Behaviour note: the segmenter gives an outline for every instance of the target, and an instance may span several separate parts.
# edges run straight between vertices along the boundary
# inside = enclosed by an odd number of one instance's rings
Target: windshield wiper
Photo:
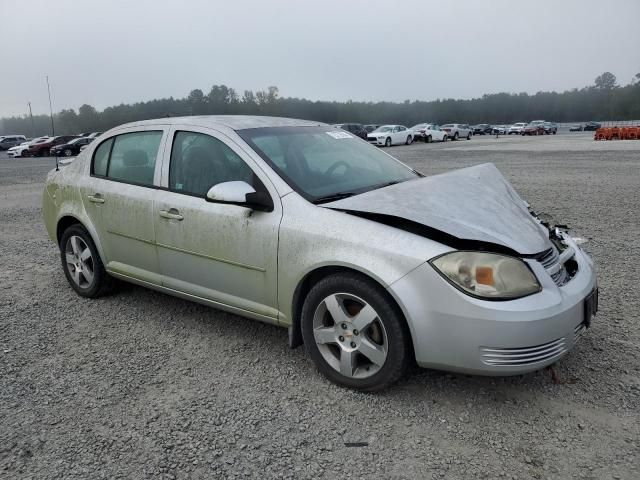
[[[339,200],[353,196],[359,194],[356,192],[341,192],[321,197],[314,200],[313,203],[316,204],[326,203]]]

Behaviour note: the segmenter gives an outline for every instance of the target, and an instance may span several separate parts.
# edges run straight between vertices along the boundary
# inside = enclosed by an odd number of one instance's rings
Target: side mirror
[[[244,181],[231,181],[217,184],[211,187],[208,191],[205,199],[210,202],[225,203],[248,207],[255,210],[268,211],[272,211],[274,207],[273,201],[267,193],[261,192],[256,192],[254,188]]]

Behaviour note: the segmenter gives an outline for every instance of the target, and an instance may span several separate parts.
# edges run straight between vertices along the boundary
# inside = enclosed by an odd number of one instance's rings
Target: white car
[[[371,144],[381,146],[387,146],[405,144],[409,145],[413,142],[414,132],[406,127],[401,125],[382,125],[372,132],[368,134],[367,139]]]
[[[29,149],[30,146],[38,143],[42,143],[47,141],[51,138],[48,135],[43,137],[39,137],[34,139],[30,141],[24,142],[17,146],[10,148],[7,152],[8,156],[15,158],[24,156],[25,151]]]
[[[509,127],[507,132],[509,135],[514,134],[521,134],[523,129],[528,124],[524,122],[517,122],[519,123],[515,123]]]
[[[447,141],[448,137],[447,133],[437,124],[426,123],[422,123],[415,126],[411,128],[414,133],[414,138],[419,138],[423,139],[426,143],[430,143],[434,141],[438,141],[442,142]]]
[[[468,124],[460,124],[454,123],[452,124],[446,124],[441,127],[446,133],[448,137],[452,140],[458,140],[458,138],[465,138],[470,141],[473,132],[471,128]]]

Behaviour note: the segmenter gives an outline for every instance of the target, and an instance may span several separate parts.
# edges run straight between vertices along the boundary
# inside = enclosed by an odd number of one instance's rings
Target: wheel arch
[[[375,283],[382,288],[386,297],[403,320],[409,337],[409,343],[413,349],[413,340],[412,331],[408,324],[404,310],[399,304],[395,296],[391,294],[382,281],[368,272],[355,268],[351,266],[335,264],[329,265],[318,266],[306,273],[298,283],[293,293],[291,307],[291,324],[289,327],[289,344],[290,348],[295,348],[303,344],[301,325],[301,314],[304,301],[307,295],[316,283],[329,276],[339,273],[352,273],[363,277]],[[412,350],[411,357],[416,358]]]
[[[70,214],[64,214],[56,221],[56,241],[59,247],[63,234],[66,229],[75,224],[81,225],[86,230],[91,237],[97,249],[103,263],[106,266],[104,254],[101,243],[96,231],[93,226],[74,215]]]

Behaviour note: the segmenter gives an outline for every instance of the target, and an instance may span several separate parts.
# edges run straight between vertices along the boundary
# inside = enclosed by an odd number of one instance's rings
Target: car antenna
[[[48,78],[48,74],[46,77],[46,81],[47,85],[49,102],[50,107],[51,129],[52,127],[52,137],[55,137],[54,123],[53,116],[52,108],[51,95],[49,82]],[[59,171],[58,158],[57,152],[55,155],[56,169],[56,171]]]

